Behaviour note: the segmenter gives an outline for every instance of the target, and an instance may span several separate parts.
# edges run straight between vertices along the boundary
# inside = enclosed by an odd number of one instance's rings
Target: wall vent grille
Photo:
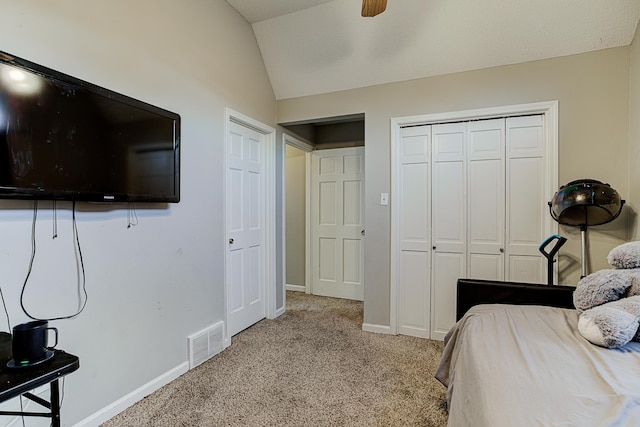
[[[224,349],[224,324],[222,321],[187,337],[189,362],[189,369],[192,369],[219,353]]]

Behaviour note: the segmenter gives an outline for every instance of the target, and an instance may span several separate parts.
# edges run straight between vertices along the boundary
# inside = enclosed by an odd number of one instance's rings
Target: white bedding
[[[578,312],[574,310],[538,306],[492,305],[475,306],[454,326],[445,339],[445,349],[435,376],[448,388],[449,427],[576,426],[640,426],[640,343],[632,342],[619,349],[606,349],[590,344],[577,331]]]

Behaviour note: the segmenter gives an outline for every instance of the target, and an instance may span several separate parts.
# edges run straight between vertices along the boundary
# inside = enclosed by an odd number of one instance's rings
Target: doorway
[[[232,336],[266,317],[272,318],[276,317],[275,214],[275,130],[243,114],[227,109],[225,152],[225,255],[225,304],[226,310],[225,329],[225,346],[229,345]]]
[[[283,225],[285,245],[284,254],[284,265],[286,289],[341,298],[363,299],[362,284],[364,256],[364,211],[362,203],[354,202],[353,195],[364,196],[364,114],[351,115],[280,124],[290,132],[283,135],[283,191],[285,196],[283,204],[285,225]],[[357,234],[347,239],[323,239],[322,242],[314,240],[312,225],[318,206],[312,207],[313,180],[311,175],[313,159],[325,158],[325,164],[335,161],[336,168],[347,167],[347,180],[341,178],[340,182],[326,183],[325,188],[335,187],[335,203],[347,208],[347,228],[357,228]],[[328,282],[318,285],[319,273],[323,265],[325,273],[338,278],[345,278],[348,286],[360,288],[356,291],[328,293],[322,288]],[[339,153],[344,150],[361,152],[358,156],[342,155],[330,159],[325,156],[332,152]],[[349,263],[344,268],[342,253],[351,260],[360,259],[356,265]],[[354,179],[349,174],[354,172],[354,168],[359,169],[360,176]],[[336,219],[344,220],[344,212],[336,214]],[[324,259],[317,258],[324,248]],[[329,256],[336,262],[325,262]],[[344,203],[345,195],[347,200],[346,207]]]
[[[313,146],[290,135],[284,134],[283,141],[285,158],[284,201],[285,237],[284,254],[285,289],[289,291],[295,291],[311,293],[309,275],[310,269],[307,258],[310,240],[307,224],[310,211],[309,204],[310,200],[308,192],[309,184],[309,174],[310,154],[313,150]]]

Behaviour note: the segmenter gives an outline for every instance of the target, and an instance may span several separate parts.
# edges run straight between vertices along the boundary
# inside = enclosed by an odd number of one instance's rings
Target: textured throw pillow
[[[638,340],[639,336],[640,318],[640,296],[633,296],[601,305],[588,310],[580,314],[578,325],[579,333],[585,338],[592,343],[603,347],[614,348],[623,346],[633,340]]]
[[[579,281],[573,293],[573,301],[574,305],[580,312],[609,302],[618,300],[623,297],[632,284],[633,275],[629,274],[627,270],[606,269],[594,272],[583,278]]]
[[[622,244],[612,249],[608,255],[607,259],[610,265],[614,267],[623,269],[634,268],[640,268],[640,241],[635,241]]]

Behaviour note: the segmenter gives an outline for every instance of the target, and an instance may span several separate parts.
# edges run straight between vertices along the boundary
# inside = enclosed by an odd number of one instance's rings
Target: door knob
[[[233,244],[234,243],[234,239],[232,238],[229,239],[229,244]]]
[[[365,230],[363,230],[365,229],[361,230],[361,235],[364,236],[365,234]]]

